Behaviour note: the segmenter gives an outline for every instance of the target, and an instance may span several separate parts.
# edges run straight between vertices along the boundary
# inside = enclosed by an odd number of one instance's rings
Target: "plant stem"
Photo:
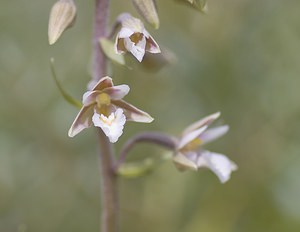
[[[111,143],[109,141],[101,129],[97,129],[98,131],[98,135],[100,148],[100,152],[99,156],[100,160],[101,196],[101,232],[118,232],[118,206],[117,183],[117,177],[114,173],[113,169],[114,165],[114,155]],[[100,47],[99,40],[102,37],[106,37],[107,33],[107,26],[109,14],[109,0],[96,0],[94,25],[93,46],[94,57],[93,58],[93,72],[92,83],[98,82],[98,80],[106,75],[107,61]]]
[[[114,163],[114,158],[113,154],[112,147],[106,136],[100,128],[98,131],[99,136],[100,154],[101,188],[101,204],[102,208],[101,225],[101,232],[118,232],[118,205],[117,182],[117,177],[113,169]]]

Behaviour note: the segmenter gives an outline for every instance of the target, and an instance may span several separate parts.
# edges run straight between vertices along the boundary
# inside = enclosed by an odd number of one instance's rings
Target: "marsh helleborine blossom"
[[[202,145],[210,142],[222,136],[228,131],[229,127],[225,125],[209,129],[207,129],[210,124],[220,116],[220,113],[215,113],[204,118],[191,125],[184,130],[183,134],[178,143],[175,155],[174,154],[173,160],[179,170],[183,170],[188,169],[197,170],[202,167],[208,168],[216,174],[221,182],[224,183],[229,180],[232,171],[237,170],[237,165],[229,159],[224,155],[208,151],[202,149]]]
[[[126,121],[131,121],[149,123],[153,121],[153,119],[150,115],[143,111],[122,100],[128,93],[130,89],[127,85],[122,85],[114,86],[111,77],[103,77],[92,89],[91,91],[87,91],[83,96],[83,101],[82,99],[83,106],[75,119],[69,131],[68,136],[73,137],[84,129],[93,125],[96,127],[100,127],[112,143],[116,142],[123,132],[123,128]]]
[[[146,51],[152,53],[160,53],[161,51],[157,43],[144,27],[143,23],[139,19],[132,17],[129,13],[125,13],[118,17],[121,24],[121,29],[116,37],[115,46],[115,50],[117,54],[121,54],[126,52],[130,52],[140,63],[144,56]]]

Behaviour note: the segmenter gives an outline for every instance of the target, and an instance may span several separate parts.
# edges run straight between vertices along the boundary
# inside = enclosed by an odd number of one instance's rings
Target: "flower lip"
[[[126,121],[126,118],[124,114],[123,115],[123,110],[119,108],[114,112],[112,112],[107,118],[105,115],[101,114],[101,115],[96,112],[94,112],[92,119],[94,126],[99,127],[100,127],[108,138],[109,138],[110,142],[115,143],[122,134],[123,132],[124,125]]]
[[[202,151],[197,162],[197,166],[200,168],[201,167],[206,167],[208,168],[215,173],[221,182],[222,183],[223,183],[227,182],[230,178],[231,172],[237,170],[237,165],[229,159],[224,155],[208,151]]]

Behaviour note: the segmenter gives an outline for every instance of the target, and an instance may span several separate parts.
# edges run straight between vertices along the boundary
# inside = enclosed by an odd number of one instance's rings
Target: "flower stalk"
[[[158,145],[167,149],[174,150],[176,147],[177,143],[177,139],[169,135],[164,134],[159,132],[145,132],[138,134],[127,141],[120,152],[119,158],[114,169],[117,171],[120,166],[124,163],[127,156],[130,150],[138,143],[144,142]]]
[[[100,231],[105,232],[118,232],[118,204],[117,185],[117,181],[116,176],[113,171],[114,155],[113,151],[112,146],[108,139],[100,128],[97,128],[98,133],[99,145],[100,152],[99,153],[100,176],[101,180],[100,182],[101,190],[101,224]],[[93,59],[93,75],[91,83],[90,82],[91,86],[98,82],[100,78],[106,75],[107,63],[106,58],[100,47],[99,43],[99,39],[106,36],[107,32],[107,28],[109,12],[109,0],[96,0],[95,11],[94,25],[93,44],[93,50],[94,54]]]

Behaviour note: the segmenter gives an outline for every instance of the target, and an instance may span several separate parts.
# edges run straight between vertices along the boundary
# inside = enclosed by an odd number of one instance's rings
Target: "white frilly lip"
[[[126,118],[124,114],[123,115],[123,110],[119,108],[114,112],[113,112],[107,117],[102,114],[101,115],[96,112],[94,112],[94,114],[92,118],[92,121],[95,127],[100,127],[109,139],[111,143],[116,143],[119,138],[122,135],[125,122],[126,122]]]
[[[131,38],[125,38],[124,41],[124,45],[127,51],[128,51],[140,62],[141,62],[145,54],[146,46],[146,40],[144,36],[143,36],[141,40],[136,43],[136,44],[129,39]]]
[[[232,171],[237,170],[237,165],[227,157],[225,155],[212,152],[205,150],[199,151],[192,151],[184,153],[178,152],[173,158],[173,160],[179,170],[183,170],[190,169],[195,171],[201,168],[208,168],[217,175],[221,183],[227,182],[230,178]]]
[[[209,168],[209,169],[215,173],[221,182],[222,183],[223,183],[227,182],[230,178],[232,171],[238,170],[237,169],[237,165],[226,156],[224,155],[208,151],[201,151],[201,152],[197,161],[197,164],[198,168],[205,167]]]

